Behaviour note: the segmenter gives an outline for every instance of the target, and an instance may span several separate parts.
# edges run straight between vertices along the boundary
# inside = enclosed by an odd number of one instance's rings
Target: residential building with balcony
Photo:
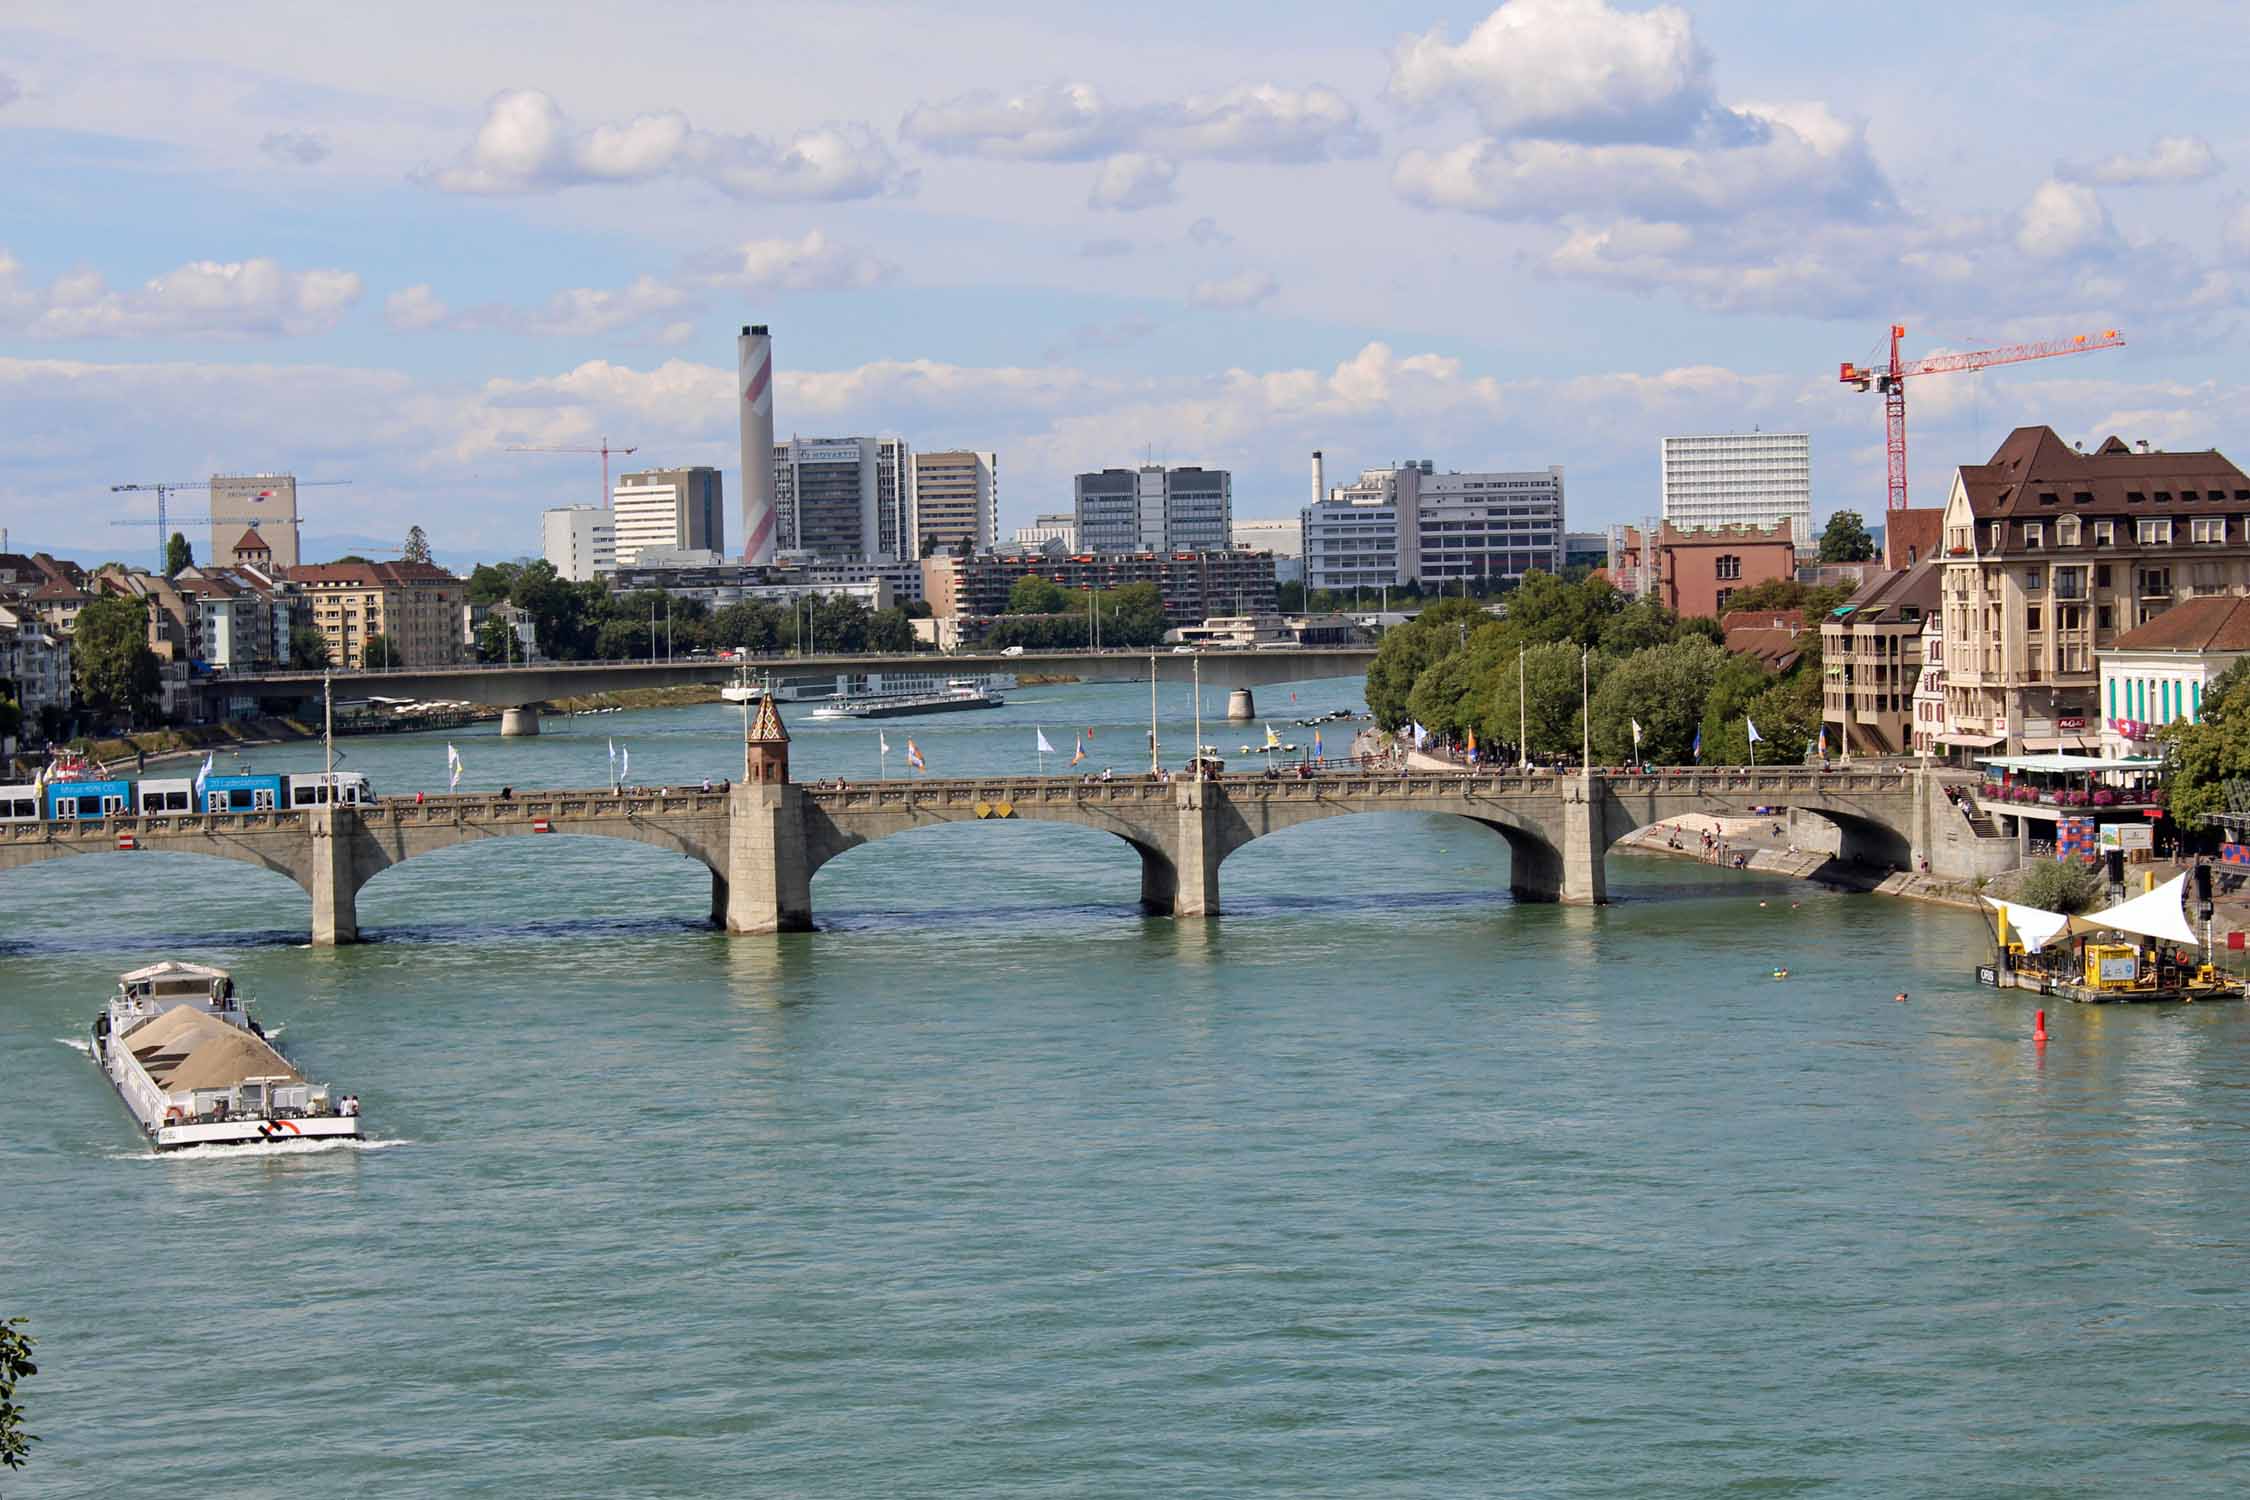
[[[1938,614],[1941,578],[1937,563],[1925,562],[1905,571],[1881,573],[1857,591],[1822,624],[1823,720],[1831,730],[1830,741],[1847,755],[1897,756],[1915,751],[1915,698],[1927,662],[1924,640],[1930,620]]]
[[[2099,653],[2188,598],[2250,592],[2250,477],[2217,452],[2137,451],[2113,435],[2092,452],[2078,451],[2045,426],[2011,432],[1989,462],[1958,469],[1945,509],[1942,598],[1948,719],[1955,742],[2008,752],[2094,749],[2101,718]]]
[[[1950,733],[1945,701],[1944,645],[1942,610],[1933,610],[1926,619],[1922,643],[1922,670],[1914,694],[1913,749],[1918,756],[1933,759],[1945,757],[1949,752],[1947,737]]]
[[[461,625],[467,582],[431,564],[401,562],[311,564],[289,570],[289,578],[308,598],[312,623],[327,639],[332,663],[347,668],[363,667],[366,641],[383,635],[398,652],[398,665],[415,667],[447,664],[467,659]]]

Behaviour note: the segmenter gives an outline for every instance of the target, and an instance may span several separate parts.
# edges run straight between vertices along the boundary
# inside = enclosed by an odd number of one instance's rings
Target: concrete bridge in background
[[[1341,773],[1304,779],[1230,775],[1204,780],[1088,782],[1068,776],[876,781],[839,787],[783,782],[734,785],[723,791],[530,791],[505,801],[489,795],[394,799],[367,807],[117,818],[86,822],[0,824],[0,872],[59,857],[175,852],[234,859],[289,876],[309,893],[315,945],[358,941],[357,893],[394,865],[459,844],[507,836],[576,835],[632,840],[700,862],[712,874],[711,920],[732,933],[769,933],[812,928],[811,877],[839,854],[917,829],[956,822],[1053,822],[1095,829],[1119,838],[1141,855],[1141,901],[1148,911],[1196,918],[1220,912],[1220,868],[1228,856],[1259,837],[1329,817],[1382,812],[1440,813],[1481,823],[1509,842],[1512,892],[1521,900],[1592,904],[1606,900],[1605,852],[1630,831],[1688,814],[1738,814],[1782,806],[1835,825],[1843,859],[1906,868],[1926,856],[1939,876],[1974,875],[1974,836],[1932,772],[1902,768],[1827,771],[1788,767],[1575,772]]]
[[[1006,657],[996,652],[823,655],[756,657],[746,663],[752,678],[797,679],[846,673],[924,671],[953,676],[1011,674],[1071,677],[1090,682],[1147,682],[1152,662],[1159,681],[1179,684],[1193,680],[1199,667],[1204,686],[1222,691],[1325,678],[1363,676],[1376,655],[1374,645],[1239,650],[1208,649],[1192,655],[1162,650],[1046,651]],[[732,683],[744,664],[714,657],[663,661],[545,662],[527,665],[474,664],[334,673],[335,690],[344,695],[463,701],[488,707],[519,708],[560,699],[630,689]],[[251,698],[275,710],[320,699],[323,673],[288,671],[221,676],[197,682],[195,690],[207,700]]]

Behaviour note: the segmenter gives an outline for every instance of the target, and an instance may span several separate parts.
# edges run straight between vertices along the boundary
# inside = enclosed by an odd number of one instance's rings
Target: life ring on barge
[[[164,1111],[163,1124],[167,1126],[171,1126],[184,1123],[185,1117],[183,1110],[178,1106],[170,1106]]]

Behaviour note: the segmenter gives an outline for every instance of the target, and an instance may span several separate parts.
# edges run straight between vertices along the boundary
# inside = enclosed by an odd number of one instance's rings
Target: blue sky
[[[1917,382],[1910,393],[1912,485],[1924,503],[2018,422],[2243,454],[2250,407],[2238,356],[2250,294],[2250,134],[2230,100],[2250,54],[2239,4],[1645,4],[1544,0],[1478,5],[1056,5],[396,4],[333,14],[261,0],[210,8],[15,2],[0,19],[0,389],[0,517],[12,541],[94,559],[144,552],[110,483],[271,468],[354,483],[306,492],[308,547],[389,546],[418,522],[454,564],[533,551],[542,507],[596,498],[597,460],[508,454],[509,445],[638,444],[634,463],[718,463],[738,493],[731,336],[751,320],[775,329],[780,432],[900,432],[918,446],[998,449],[1004,527],[1067,505],[1071,472],[1154,457],[1233,468],[1239,516],[1294,512],[1315,446],[1336,474],[1412,455],[1452,468],[1565,466],[1573,526],[1593,527],[1653,509],[1659,436],[1757,426],[1813,432],[1817,509],[1882,507],[1881,403],[1838,386],[1837,363],[1873,355],[1896,318],[1914,354],[2121,327],[2127,349]]]

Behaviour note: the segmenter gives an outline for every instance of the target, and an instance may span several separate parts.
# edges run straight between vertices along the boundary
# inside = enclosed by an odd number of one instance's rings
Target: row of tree
[[[839,594],[815,596],[795,606],[747,600],[712,610],[700,601],[650,589],[616,594],[598,582],[573,583],[560,577],[551,564],[543,561],[479,565],[467,581],[470,602],[511,605],[530,621],[539,651],[559,660],[643,658],[668,651],[677,656],[699,650],[738,649],[763,654],[797,650],[905,652],[915,649],[912,619],[929,611],[919,604],[874,611],[859,599]],[[479,657],[491,661],[523,653],[508,638],[506,621],[490,618],[478,638]]]
[[[1599,577],[1573,582],[1533,572],[1511,596],[1505,618],[1495,619],[1473,601],[1445,600],[1385,634],[1367,679],[1367,702],[1381,725],[1394,730],[1413,723],[1462,743],[1473,733],[1480,748],[1495,756],[1577,759],[1587,737],[1599,763],[1736,764],[1752,760],[1748,724],[1757,725],[1759,761],[1799,761],[1820,730],[1821,667],[1817,633],[1801,636],[1802,653],[1785,673],[1774,673],[1755,658],[1726,652],[1718,621],[1678,616],[1653,601],[1632,601]],[[1835,595],[1789,583],[1747,593],[1754,608],[1821,608]],[[1642,730],[1636,751],[1633,724]]]

